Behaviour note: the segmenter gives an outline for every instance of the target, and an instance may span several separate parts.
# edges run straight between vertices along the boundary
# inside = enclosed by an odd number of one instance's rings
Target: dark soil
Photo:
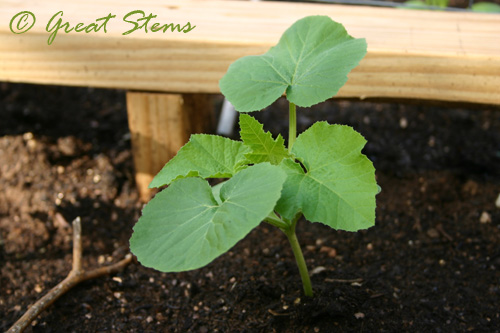
[[[330,101],[312,110],[299,110],[299,126],[302,131],[315,120],[325,119],[332,123],[350,124],[369,140],[364,151],[375,164],[378,181],[383,190],[378,196],[376,227],[356,233],[334,231],[322,225],[299,222],[298,233],[312,277],[315,298],[303,297],[301,283],[291,250],[284,235],[267,225],[261,225],[230,251],[202,269],[176,274],[161,273],[134,263],[118,274],[88,281],[71,290],[40,316],[31,329],[36,332],[350,332],[500,332],[500,209],[494,205],[500,191],[500,109],[486,106],[444,106],[415,103]],[[141,207],[133,180],[133,169],[123,92],[114,91],[10,84],[0,84],[0,330],[4,331],[18,319],[30,305],[65,277],[71,268],[71,221],[80,216],[83,224],[84,265],[91,267],[121,259],[128,250],[128,240]],[[279,101],[271,111],[256,114],[272,132],[283,131],[287,116],[286,103]]]

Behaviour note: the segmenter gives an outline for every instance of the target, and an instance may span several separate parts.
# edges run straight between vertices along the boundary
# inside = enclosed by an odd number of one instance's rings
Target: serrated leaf
[[[164,272],[175,272],[195,269],[204,266],[231,248],[261,222],[273,209],[280,195],[286,176],[280,167],[264,163],[245,168],[220,186],[220,204],[214,197],[212,190],[207,181],[199,178],[186,178],[175,181],[167,188],[158,194],[146,205],[130,239],[130,249],[144,266],[151,267]]]
[[[290,159],[285,160],[280,164],[287,174],[287,179],[284,185],[281,198],[276,207],[277,212],[286,218],[291,219],[300,211],[304,214],[305,218],[312,222],[321,222],[333,228],[349,231],[354,231],[367,228],[375,224],[375,196],[379,190],[375,180],[375,169],[366,156],[360,153],[367,141],[349,126],[331,125],[325,122],[317,122],[298,137],[292,149],[292,153],[301,161],[304,167]]]
[[[347,74],[356,66],[366,53],[366,43],[364,39],[355,39],[348,34],[343,26],[326,16],[309,16],[298,21],[285,31],[277,45],[261,56],[247,56],[239,59],[232,64],[220,82],[220,90],[238,111],[247,112],[260,110],[268,106],[281,96],[286,91],[287,100],[299,106],[306,107],[322,102],[335,95],[347,80]]]
[[[240,163],[244,158],[244,154],[248,152],[248,148],[244,146],[242,142],[214,135],[193,134],[188,143],[181,148],[175,157],[170,160],[154,178],[149,186],[150,188],[159,187],[170,184],[174,179],[189,177],[216,178],[228,178],[234,175],[240,168]]]
[[[246,114],[240,114],[240,118],[239,122],[240,128],[240,135],[243,142],[246,146],[250,148],[250,152],[245,154],[245,164],[256,164],[264,162],[269,162],[274,165],[278,165],[284,158],[291,157],[284,145],[284,140],[280,134],[276,139],[273,139],[271,133],[263,131],[263,125],[259,123],[256,119]]]

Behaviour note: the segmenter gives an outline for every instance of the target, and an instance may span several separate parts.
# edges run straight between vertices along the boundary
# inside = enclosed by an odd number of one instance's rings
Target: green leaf
[[[225,181],[220,183],[219,183],[213,186],[212,187],[212,193],[216,201],[219,205],[223,203],[222,202],[220,196],[220,191],[222,186],[224,185]]]
[[[355,39],[348,34],[342,25],[333,21],[328,16],[310,16],[302,19],[293,24],[283,35],[277,45],[261,56],[247,56],[239,59],[230,66],[226,74],[220,81],[220,88],[222,92],[238,111],[247,112],[260,110],[268,106],[281,96],[286,91],[287,99],[298,106],[307,107],[322,102],[335,95],[347,80],[347,74],[356,66],[366,53],[366,43],[364,39]]]
[[[317,122],[298,137],[292,149],[292,153],[301,161],[304,167],[290,159],[286,159],[280,164],[288,176],[283,189],[281,198],[276,207],[277,212],[287,219],[291,219],[300,211],[304,214],[305,218],[312,222],[321,222],[333,228],[349,231],[354,231],[367,228],[374,225],[375,219],[375,196],[379,191],[375,178],[375,170],[371,162],[360,152],[367,141],[349,126],[331,125],[325,122]]]
[[[483,2],[473,3],[471,10],[476,12],[495,13],[500,13],[500,5],[499,5],[495,3]]]
[[[429,7],[429,6],[425,1],[419,0],[408,0],[410,1],[405,1],[402,8],[407,9],[428,9]]]
[[[241,167],[240,163],[244,158],[244,154],[250,150],[241,142],[218,136],[212,135],[196,134],[191,136],[189,142],[181,148],[175,157],[170,160],[154,178],[149,186],[150,188],[159,187],[166,185],[179,178],[193,177],[212,178],[228,178],[234,175]]]
[[[240,114],[240,118],[239,122],[240,128],[240,135],[244,144],[249,147],[251,151],[245,154],[245,164],[256,164],[264,162],[269,162],[274,165],[278,165],[284,158],[291,157],[284,145],[284,140],[280,134],[275,141],[270,132],[263,131],[263,125],[259,123],[256,119],[246,114]]]
[[[280,195],[286,175],[278,166],[263,163],[246,168],[220,186],[220,203],[217,202],[207,181],[199,178],[186,178],[175,181],[167,188],[158,194],[146,205],[130,239],[130,249],[144,266],[151,267],[164,272],[175,272],[195,269],[204,266],[227,251],[259,224],[273,209]]]

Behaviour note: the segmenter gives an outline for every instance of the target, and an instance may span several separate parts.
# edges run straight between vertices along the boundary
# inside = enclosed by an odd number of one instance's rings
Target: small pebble
[[[312,245],[307,245],[306,248],[307,250],[312,252],[313,251],[316,249],[316,246]]]
[[[500,208],[500,192],[495,202],[495,206],[498,208]]]
[[[368,249],[366,250],[372,251],[373,249],[373,244],[372,243],[368,243],[366,247]]]
[[[365,316],[365,314],[361,312],[357,312],[359,313],[355,313],[354,315],[356,319],[363,319]]]
[[[432,228],[431,228],[427,230],[427,235],[431,238],[437,238],[439,237],[439,233],[436,229]]]
[[[324,246],[323,245],[320,249],[320,253],[327,253],[330,258],[336,257],[337,253],[335,249],[330,247]]]
[[[492,221],[491,215],[488,212],[484,211],[483,211],[480,217],[480,223],[484,224],[489,223],[493,222]]]
[[[29,132],[23,134],[23,139],[26,141],[32,140],[34,136],[33,137],[33,133]]]
[[[37,144],[36,140],[32,139],[27,141],[27,147],[32,151],[36,148]]]
[[[436,140],[434,136],[430,136],[428,142],[428,146],[432,148],[433,147],[435,146]]]
[[[94,174],[93,181],[95,184],[96,184],[100,182],[101,180],[101,176],[97,174],[95,176]]]
[[[402,129],[404,129],[408,127],[408,121],[407,119],[403,117],[402,119],[401,117],[399,124]]]
[[[311,275],[315,275],[320,273],[326,270],[327,269],[323,266],[319,266],[315,268],[311,271]]]

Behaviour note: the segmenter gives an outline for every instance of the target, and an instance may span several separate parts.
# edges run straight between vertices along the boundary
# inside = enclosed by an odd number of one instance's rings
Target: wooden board
[[[127,92],[127,104],[129,127],[131,132],[132,148],[134,159],[136,183],[142,200],[146,202],[150,197],[148,186],[154,176],[177,152],[188,140],[192,133],[205,133],[211,130],[213,123],[213,114],[208,95],[198,94],[188,94],[184,95],[178,94],[154,93]]]
[[[0,80],[4,81],[130,89],[135,90],[189,93],[219,93],[218,82],[231,62],[242,56],[263,53],[276,43],[285,29],[298,19],[308,15],[327,15],[345,25],[352,36],[366,38],[369,46],[367,56],[351,74],[348,82],[338,95],[344,97],[377,97],[408,98],[500,104],[500,15],[425,11],[318,4],[305,4],[274,2],[187,0],[180,1],[154,0],[140,2],[128,0],[51,1],[49,6],[46,2],[3,0],[0,5]],[[138,9],[157,15],[151,22],[183,24],[189,22],[197,27],[187,33],[136,31],[127,35],[121,35],[133,26],[122,19],[125,14]],[[73,26],[80,22],[88,24],[111,13],[117,16],[108,22],[106,32],[77,33],[73,31],[67,34],[60,31],[51,45],[47,43],[50,33],[45,30],[51,16],[62,10],[63,19]],[[35,13],[36,23],[31,30],[23,34],[12,34],[8,24],[14,15],[24,9]]]

